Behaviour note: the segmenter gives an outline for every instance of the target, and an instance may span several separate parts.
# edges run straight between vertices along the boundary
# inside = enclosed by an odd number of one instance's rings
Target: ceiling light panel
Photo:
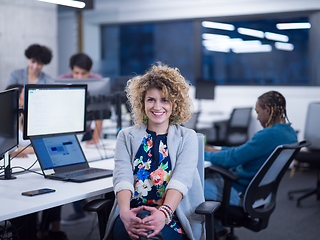
[[[269,40],[279,41],[283,42],[287,42],[289,41],[289,37],[287,35],[279,34],[275,33],[267,32],[265,34],[265,38]]]
[[[309,29],[311,28],[311,24],[309,22],[306,22],[302,23],[280,23],[276,24],[277,29],[282,30],[299,29]]]
[[[275,46],[278,50],[290,51],[294,50],[294,45],[290,43],[277,42],[276,41]]]
[[[260,38],[264,38],[264,32],[259,30],[250,29],[248,28],[243,28],[241,27],[236,30],[241,34]]]
[[[202,26],[206,28],[210,28],[224,30],[232,31],[236,28],[231,24],[221,23],[217,22],[203,21],[202,24]]]
[[[80,8],[84,8],[86,4],[84,2],[72,0],[38,0],[38,1],[50,3],[66,6],[71,7]]]

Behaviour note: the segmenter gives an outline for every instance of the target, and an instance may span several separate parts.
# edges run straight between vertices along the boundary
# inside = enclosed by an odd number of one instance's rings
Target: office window
[[[101,30],[102,34],[102,50],[101,73],[105,76],[112,77],[122,75],[129,75],[133,73],[142,74],[153,64],[160,61],[171,66],[178,67],[185,78],[192,82],[194,75],[194,44],[193,21],[176,21],[174,22],[151,23],[135,24],[129,24],[114,26],[102,26]]]
[[[122,75],[128,75],[133,73],[142,74],[153,64],[159,61],[179,68],[181,72],[191,83],[195,83],[195,78],[215,80],[217,85],[311,85],[309,77],[309,29],[300,29],[282,30],[277,28],[277,23],[308,23],[308,17],[294,17],[296,18],[266,19],[216,22],[207,20],[202,21],[196,20],[163,22],[155,23],[141,23],[117,25],[107,25],[101,27],[102,37],[102,49],[101,72],[103,76],[112,77]],[[212,22],[217,25],[212,29]]]
[[[288,19],[272,19],[222,22],[206,21],[202,21],[202,77],[205,79],[214,79],[218,85],[236,85],[240,84],[253,85],[309,85],[308,70],[308,29],[301,29],[281,30],[281,26],[277,29],[277,23],[308,23],[308,18],[292,18]]]

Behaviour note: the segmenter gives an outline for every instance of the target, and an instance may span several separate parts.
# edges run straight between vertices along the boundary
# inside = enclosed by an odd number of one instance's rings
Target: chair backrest
[[[228,122],[227,129],[226,137],[225,142],[226,140],[226,145],[231,146],[235,146],[240,145],[244,143],[248,140],[248,130],[251,119],[251,113],[252,109],[253,108],[250,107],[246,108],[237,108],[233,109],[231,116]]]
[[[197,166],[199,174],[201,179],[202,186],[204,189],[204,135],[200,133],[197,133],[198,141],[198,164]]]
[[[196,130],[196,126],[200,112],[194,112],[192,116],[188,121],[183,124],[183,126],[188,128]]]
[[[311,143],[311,144],[308,148],[312,150],[320,150],[320,102],[314,102],[309,104],[307,114],[305,126],[304,139]]]
[[[310,145],[307,141],[303,141],[290,144],[282,145],[278,146],[271,154],[253,178],[249,184],[246,190],[243,200],[243,205],[244,209],[252,219],[260,219],[257,221],[257,225],[252,227],[253,231],[255,227],[260,230],[267,227],[269,218],[272,212],[274,211],[276,203],[276,195],[279,184],[282,178],[289,166],[292,161],[301,148]]]

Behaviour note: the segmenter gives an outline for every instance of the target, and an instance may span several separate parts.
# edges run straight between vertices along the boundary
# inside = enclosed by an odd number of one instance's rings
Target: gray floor
[[[296,172],[291,179],[288,172],[284,177],[279,187],[277,198],[277,206],[272,216],[271,216],[268,228],[257,233],[242,228],[234,230],[240,240],[276,240],[280,239],[301,240],[299,239],[310,240],[320,239],[320,201],[317,201],[315,196],[312,196],[302,201],[301,207],[296,207],[296,201],[292,200],[288,200],[287,193],[289,190],[302,188],[315,187],[316,183],[316,172]],[[97,220],[95,214],[90,214],[87,221],[80,224],[69,226],[62,226],[62,230],[65,231],[70,240],[76,240],[86,239],[99,240],[99,234],[97,228]],[[72,212],[72,204],[63,206],[63,217]]]

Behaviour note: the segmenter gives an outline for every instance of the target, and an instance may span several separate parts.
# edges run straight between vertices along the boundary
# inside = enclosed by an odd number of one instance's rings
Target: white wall
[[[0,80],[0,90],[2,90],[6,87],[11,71],[17,69],[27,67],[27,59],[24,54],[25,49],[31,44],[36,43],[49,47],[53,53],[53,58],[50,64],[44,66],[43,71],[52,76],[57,75],[57,64],[58,60],[57,47],[57,18],[56,5],[41,2],[33,0],[1,0],[0,3]]]
[[[69,72],[70,71],[69,64],[69,60],[72,55],[78,52],[78,26],[76,12],[72,11],[66,11],[58,14],[58,51],[59,55],[58,68],[58,75]]]
[[[256,101],[259,96],[268,91],[274,90],[279,92],[286,98],[287,108],[287,114],[292,126],[295,130],[299,130],[298,139],[303,141],[305,121],[308,105],[311,102],[320,102],[320,87],[295,87],[273,86],[217,86],[215,89],[215,100],[201,100],[201,112],[199,119],[198,127],[207,127],[206,123],[211,121],[225,119],[229,117],[234,107],[253,107],[251,124],[249,132],[250,138],[257,131],[263,128],[255,117],[257,116],[254,110]],[[194,100],[195,106],[195,111],[198,111],[198,106],[199,100]],[[190,96],[194,99],[194,90],[193,87],[190,91]],[[212,114],[212,112],[222,113],[220,114]]]

